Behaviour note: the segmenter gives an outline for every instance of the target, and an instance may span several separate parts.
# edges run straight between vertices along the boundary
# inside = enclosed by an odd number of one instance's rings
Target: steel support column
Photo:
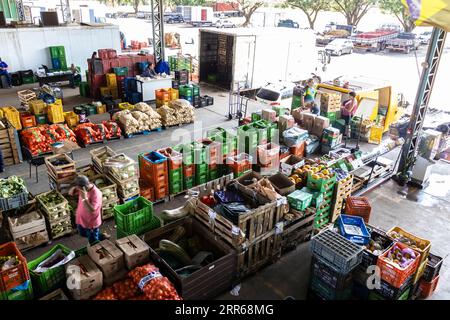
[[[61,9],[63,20],[64,22],[68,23],[72,22],[72,18],[71,11],[70,7],[69,0],[60,0]]]
[[[423,65],[423,69],[409,125],[407,133],[406,141],[403,147],[398,169],[398,172],[403,174],[412,169],[414,164],[414,159],[417,157],[419,141],[424,119],[427,111],[430,98],[440,61],[444,48],[445,41],[447,33],[443,30],[435,27],[433,30],[428,49],[425,63]]]
[[[25,12],[23,2],[22,0],[16,0],[16,5],[17,9],[18,19],[20,21],[26,21]]]
[[[164,39],[164,11],[163,0],[151,0],[152,15],[153,47],[154,51],[155,63],[157,63],[162,60],[165,60]]]

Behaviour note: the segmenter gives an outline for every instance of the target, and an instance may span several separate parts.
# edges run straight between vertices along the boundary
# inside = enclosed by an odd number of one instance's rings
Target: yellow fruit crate
[[[118,105],[119,109],[124,110],[132,110],[134,109],[134,105],[131,104],[127,102],[122,102],[124,103],[119,103]]]
[[[372,126],[370,130],[370,134],[368,142],[371,143],[376,144],[380,144],[382,141],[383,132],[383,128],[382,126],[378,126],[374,125],[376,126]]]
[[[106,105],[98,105],[97,108],[97,113],[100,114],[106,113]]]
[[[100,92],[101,96],[113,95],[112,94],[111,89],[108,87],[100,87]]]
[[[5,118],[8,119],[11,124],[16,130],[20,130],[22,129],[22,125],[20,119],[20,115],[19,111],[15,108],[11,106],[6,106],[8,107],[3,107],[3,113]]]
[[[62,106],[63,106],[62,101],[62,99],[56,99],[54,103],[55,104]]]
[[[47,104],[42,100],[37,99],[29,101],[29,107],[32,114],[37,115],[43,114],[47,113]]]
[[[63,108],[61,105],[53,103],[54,104],[48,104],[48,108],[47,110],[48,116],[48,120],[53,123],[62,123],[65,121],[63,112]]]
[[[107,87],[109,88],[113,88],[117,87],[117,81],[116,74],[112,73],[108,73],[107,75],[106,73],[106,77]]]
[[[66,122],[68,126],[72,128],[77,126],[79,122],[79,116],[75,113],[72,111],[68,111],[70,112],[64,112],[64,116],[65,122]]]

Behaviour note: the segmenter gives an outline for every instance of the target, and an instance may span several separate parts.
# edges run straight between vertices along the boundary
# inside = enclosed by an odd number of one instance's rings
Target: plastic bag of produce
[[[49,258],[48,258],[41,262],[33,271],[37,273],[42,273],[54,268],[64,265],[70,261],[71,260],[75,258],[75,252],[71,251],[67,256],[63,253],[61,249],[56,250]]]

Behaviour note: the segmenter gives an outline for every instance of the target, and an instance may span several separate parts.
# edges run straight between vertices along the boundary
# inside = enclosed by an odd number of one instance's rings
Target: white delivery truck
[[[181,13],[183,15],[184,21],[190,24],[195,27],[205,27],[212,26],[214,18],[213,8],[209,7],[193,6],[177,6],[176,11],[177,13]]]
[[[234,29],[200,29],[199,50],[199,71],[200,81],[220,87],[227,90],[234,88],[238,82],[240,88],[253,89],[258,89],[269,83],[273,83],[281,81],[296,82],[310,78],[313,72],[320,75],[322,66],[319,62],[318,55],[318,50],[315,45],[316,37],[311,30],[280,28],[236,28]]]

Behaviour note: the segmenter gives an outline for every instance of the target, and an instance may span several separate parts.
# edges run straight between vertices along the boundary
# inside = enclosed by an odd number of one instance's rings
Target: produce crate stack
[[[17,130],[8,122],[9,121],[5,119],[0,121],[0,149],[2,149],[4,166],[9,166],[14,164],[18,164],[20,162],[19,153],[20,148],[17,143]]]
[[[365,119],[361,121],[361,118],[359,117],[354,116],[351,121],[351,137],[355,139],[359,138],[363,141],[369,141],[370,137],[371,128],[373,127],[375,123],[371,120]]]
[[[262,145],[258,145],[257,150],[258,164],[258,168],[260,173],[265,176],[269,176],[274,174],[279,171],[280,163],[280,146],[274,143],[269,143]]]
[[[10,242],[0,245],[0,300],[33,300],[33,291],[30,279],[29,269],[28,271],[27,261],[21,253],[14,242]],[[14,262],[13,266],[7,268],[8,263]]]
[[[65,235],[72,233],[72,225],[71,210],[68,201],[64,198],[62,194],[55,190],[37,195],[36,198],[38,202],[40,210],[44,215],[46,219],[47,225],[47,229],[49,233],[51,239],[56,239]]]
[[[191,188],[195,185],[195,178],[196,174],[195,172],[194,155],[192,149],[193,149],[191,144],[179,144],[172,149],[182,154],[183,162],[182,170],[183,178],[183,190],[187,190]]]
[[[106,160],[110,157],[117,155],[117,153],[109,147],[107,146],[106,146],[98,148],[94,149],[93,148],[90,152],[92,164],[97,172],[102,173],[103,171],[103,165]]]
[[[117,185],[110,179],[105,175],[97,175],[90,179],[97,187],[102,193],[102,220],[106,220],[114,216],[114,206],[119,204],[119,199],[117,191]]]
[[[233,172],[235,178],[237,178],[248,172],[252,170],[253,158],[249,155],[245,153],[241,153],[235,156],[231,156],[227,158],[226,163],[228,166],[231,172]]]
[[[100,87],[100,93],[101,97],[110,95],[114,97],[113,98],[118,96],[118,85],[117,78],[115,73],[106,73],[105,75],[106,83],[106,87]]]
[[[201,144],[203,145],[204,150],[204,154],[205,160],[208,165],[208,181],[214,180],[222,176],[223,172],[223,163],[222,150],[222,146],[219,142],[206,138],[201,140]]]
[[[47,104],[47,113],[48,121],[51,123],[64,123],[65,119],[64,120],[63,106],[57,103]]]
[[[115,206],[114,211],[115,222],[117,227],[117,239],[119,239],[134,234],[139,235],[161,226],[160,219],[153,215],[153,203],[142,197],[138,197],[121,205]]]
[[[207,182],[209,177],[209,165],[206,160],[206,152],[205,147],[202,143],[198,142],[191,142],[192,149],[193,159],[195,167],[195,185],[199,185],[203,184]]]
[[[49,240],[45,219],[41,212],[37,210],[36,201],[31,201],[26,205],[9,211],[7,215],[9,227],[13,239],[19,250],[24,251],[38,246],[48,242]]]
[[[155,151],[148,153],[142,153],[138,155],[139,167],[140,178],[146,181],[154,188],[154,197],[155,201],[163,199],[169,195],[168,165],[168,159],[161,154]]]
[[[352,276],[351,272],[359,265],[362,259],[363,248],[348,240],[339,234],[328,229],[325,229],[311,239],[311,249],[313,256],[311,268],[311,277],[309,291],[311,297],[323,300],[346,300],[350,298],[352,293]]]
[[[30,112],[24,111],[26,112],[20,112],[20,120],[23,128],[33,127],[36,126],[36,119],[34,115],[33,116]]]
[[[440,270],[443,262],[443,258],[433,254],[429,252],[428,261],[423,274],[420,279],[419,288],[419,294],[421,298],[425,299],[432,295],[436,288],[438,284],[440,276]]]
[[[224,162],[228,157],[237,155],[237,136],[224,129],[219,127],[208,131],[207,134],[207,138],[219,143],[222,145],[222,154]]]
[[[200,94],[200,90],[199,86],[191,84],[188,84],[184,85],[180,85],[179,90],[179,95],[180,99],[184,99],[190,102],[194,107],[198,107],[199,105]]]
[[[167,158],[168,166],[169,194],[173,195],[177,194],[184,190],[183,185],[183,155],[176,151],[171,148],[158,149],[157,152]]]
[[[6,178],[0,178],[0,211],[4,211],[13,209],[18,208],[27,204],[29,195],[27,188],[23,179],[19,177],[15,176],[10,176]]]
[[[353,183],[353,175],[341,170],[334,170],[337,174],[337,179],[333,197],[332,208],[331,222],[335,221],[341,213],[345,207],[345,200],[351,195]]]
[[[336,149],[337,148],[341,145],[342,141],[342,135],[338,129],[332,127],[328,127],[323,130],[323,132],[321,140],[321,148],[322,154],[326,154],[332,150]]]
[[[52,68],[55,70],[61,70],[65,71],[68,70],[67,63],[66,55],[64,46],[51,46],[53,47],[49,47],[49,50],[52,64]]]
[[[339,94],[322,92],[320,95],[320,108],[321,114],[330,119],[330,123],[332,123],[336,120],[336,113],[340,111],[341,105],[341,95]]]
[[[138,196],[140,194],[139,187],[139,174],[136,162],[124,154],[117,154],[106,159],[106,160],[103,164],[103,171],[107,176],[113,182],[117,185],[117,193],[120,200],[124,202],[131,198]]]
[[[74,161],[66,154],[61,154],[57,155],[49,156],[45,158],[45,162],[47,169],[47,174],[49,179],[49,183],[51,188],[60,192],[63,194],[67,194],[76,175],[75,161]]]
[[[36,93],[34,91],[30,90],[23,90],[17,92],[19,100],[21,105],[27,107],[29,106],[29,102],[37,99]]]
[[[22,126],[20,118],[20,114],[18,110],[14,107],[10,106],[5,106],[0,109],[3,115],[16,130],[21,130]]]
[[[258,145],[258,132],[253,126],[249,125],[244,125],[240,127],[239,127],[237,132],[238,138],[238,143],[237,150],[240,152],[244,152],[248,154],[252,155],[256,154],[256,150]]]
[[[258,136],[258,144],[266,144],[272,142],[277,133],[277,124],[273,122],[270,122],[266,120],[261,120],[248,124],[257,130]]]

